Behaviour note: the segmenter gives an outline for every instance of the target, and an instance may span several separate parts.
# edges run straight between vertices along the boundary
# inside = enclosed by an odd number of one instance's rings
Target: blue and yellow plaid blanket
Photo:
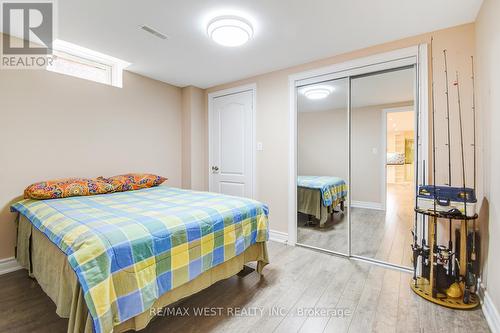
[[[240,254],[254,243],[268,241],[268,206],[253,200],[205,192],[197,192],[162,186],[141,190],[93,196],[46,200],[41,201],[28,199],[17,202],[10,209],[23,215],[65,253],[79,280],[96,332],[111,332],[114,326],[149,309],[162,294],[195,278],[203,272]]]
[[[298,176],[297,186],[307,188],[316,189],[320,190],[323,206],[328,207],[340,199],[346,199],[347,195],[347,186],[344,180],[340,178],[336,177],[322,176]]]

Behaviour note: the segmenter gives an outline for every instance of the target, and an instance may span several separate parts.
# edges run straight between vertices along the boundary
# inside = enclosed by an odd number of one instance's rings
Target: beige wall
[[[294,216],[288,216],[288,173],[289,165],[288,160],[289,154],[289,115],[288,76],[292,74],[379,53],[430,42],[430,38],[434,35],[434,47],[437,53],[446,47],[450,56],[450,72],[454,73],[457,69],[464,73],[469,69],[468,56],[475,53],[475,33],[474,24],[467,24],[461,26],[391,42],[293,67],[249,78],[235,82],[209,88],[206,93],[250,83],[257,83],[257,122],[256,126],[257,140],[263,143],[264,150],[256,153],[256,181],[257,185],[256,198],[268,204],[270,209],[270,229],[288,233],[288,221]],[[436,72],[436,83],[444,86],[444,73],[438,68]],[[445,104],[444,94],[440,94],[436,99],[436,104],[441,107]],[[468,82],[463,88],[464,92],[471,90]],[[471,100],[464,98],[464,104]]]
[[[336,176],[347,180],[347,110],[338,109],[318,112],[300,112],[297,119],[298,133],[298,158],[297,167],[299,175],[319,175]],[[382,110],[385,109],[412,105],[412,101],[382,105],[377,105],[353,109],[351,117],[351,129],[352,133],[351,150],[352,163],[351,168],[351,199],[355,202],[382,204],[384,201],[382,197],[384,182],[382,178],[384,165],[383,161],[385,154],[382,147]]]
[[[303,175],[319,175],[336,176],[347,180],[347,139],[347,110],[334,110],[318,112],[302,112],[298,114],[298,174]],[[352,162],[351,169],[352,176],[351,193],[353,201],[381,204],[383,201],[381,197],[383,181],[381,178],[382,174],[382,124],[381,119],[383,106],[372,106],[353,109],[351,119],[352,140],[351,145]]]
[[[347,110],[338,109],[318,112],[299,112],[297,121],[298,131],[298,135],[297,139],[298,145],[298,159],[297,166],[299,175],[333,176],[347,179]]]
[[[351,183],[350,185],[352,201],[358,201],[379,204],[383,204],[382,191],[384,184],[382,177],[383,167],[382,160],[384,153],[382,146],[382,136],[386,134],[382,132],[382,106],[370,106],[366,107],[352,109],[351,116]]]
[[[478,16],[476,24],[477,58],[477,83],[479,124],[479,136],[483,143],[479,148],[484,150],[484,173],[480,179],[484,181],[485,187],[484,191],[485,195],[480,223],[482,239],[482,251],[483,263],[489,263],[483,271],[482,281],[497,310],[500,311],[500,267],[497,256],[500,251],[500,196],[500,148],[500,132],[498,127],[500,123],[500,83],[499,79],[500,69],[500,21],[498,15],[500,11],[500,2],[496,0],[485,0]]]
[[[351,133],[352,137],[351,144],[351,197],[353,201],[380,204],[384,204],[383,191],[385,185],[382,177],[386,153],[382,146],[382,137],[387,134],[382,132],[382,112],[384,109],[401,107],[412,105],[412,102],[401,102],[403,103],[384,104],[352,109],[351,120]]]
[[[194,88],[192,93],[193,97],[191,102],[192,108],[191,137],[191,188],[195,190],[204,190],[206,187],[208,175],[207,170],[205,167],[205,162],[208,158],[208,153],[206,149],[206,144],[205,139],[207,130],[205,116],[205,99],[204,90],[198,88]]]
[[[205,160],[207,157],[206,144],[205,139],[207,130],[205,116],[205,99],[204,90],[191,86],[182,88],[182,167],[182,187],[197,190],[202,190],[206,189],[206,183],[207,173],[205,167]]]
[[[42,70],[0,70],[0,183],[2,187],[0,194],[0,258],[12,257],[14,253],[15,227],[15,215],[9,212],[9,205],[15,198],[20,196],[27,185],[40,180],[76,176],[88,177],[107,176],[129,172],[152,172],[168,177],[168,185],[181,186],[181,89],[125,71],[123,89]]]
[[[181,131],[182,139],[182,171],[181,184],[182,188],[189,189],[191,186],[191,121],[192,117],[191,113],[192,87],[186,87],[181,89],[181,95],[182,101],[181,106],[182,118],[182,127]]]

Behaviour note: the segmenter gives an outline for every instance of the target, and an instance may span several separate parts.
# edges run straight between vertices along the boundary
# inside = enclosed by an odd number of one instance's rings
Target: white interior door
[[[253,126],[254,90],[240,92],[221,96],[210,97],[211,108],[210,116],[210,155],[209,159],[210,177],[209,187],[210,191],[231,195],[246,197],[253,197]]]

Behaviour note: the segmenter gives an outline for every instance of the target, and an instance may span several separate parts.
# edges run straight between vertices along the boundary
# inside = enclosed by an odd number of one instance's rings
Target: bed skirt
[[[16,254],[19,264],[28,270],[30,277],[35,278],[42,289],[52,300],[56,306],[56,313],[63,318],[69,318],[68,333],[93,333],[92,321],[87,308],[80,285],[64,253],[43,234],[35,228],[25,217],[21,215],[18,222],[18,232]],[[247,262],[257,261],[257,271],[260,275],[264,266],[269,263],[266,243],[262,242],[251,246],[241,254],[201,274],[193,280],[164,294],[153,304],[152,308],[158,309],[172,304],[181,299],[194,294],[208,287],[221,280],[226,279],[238,273]],[[129,330],[139,330],[145,328],[154,316],[154,311],[148,310],[114,327],[114,332],[123,332]]]
[[[297,187],[297,209],[299,213],[315,216],[314,217],[319,220],[320,226],[322,228],[328,219],[329,215],[333,213],[336,206],[338,206],[346,198],[339,198],[332,203],[332,205],[325,207],[322,202],[321,197],[321,191],[317,189],[306,188],[302,187]]]

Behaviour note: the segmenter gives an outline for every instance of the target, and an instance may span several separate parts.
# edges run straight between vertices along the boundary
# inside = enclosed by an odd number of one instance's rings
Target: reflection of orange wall
[[[393,183],[408,182],[412,181],[414,172],[414,166],[412,162],[411,164],[399,165],[387,165],[387,183]],[[414,131],[387,131],[387,152],[392,152],[405,153],[405,139],[414,139]]]

